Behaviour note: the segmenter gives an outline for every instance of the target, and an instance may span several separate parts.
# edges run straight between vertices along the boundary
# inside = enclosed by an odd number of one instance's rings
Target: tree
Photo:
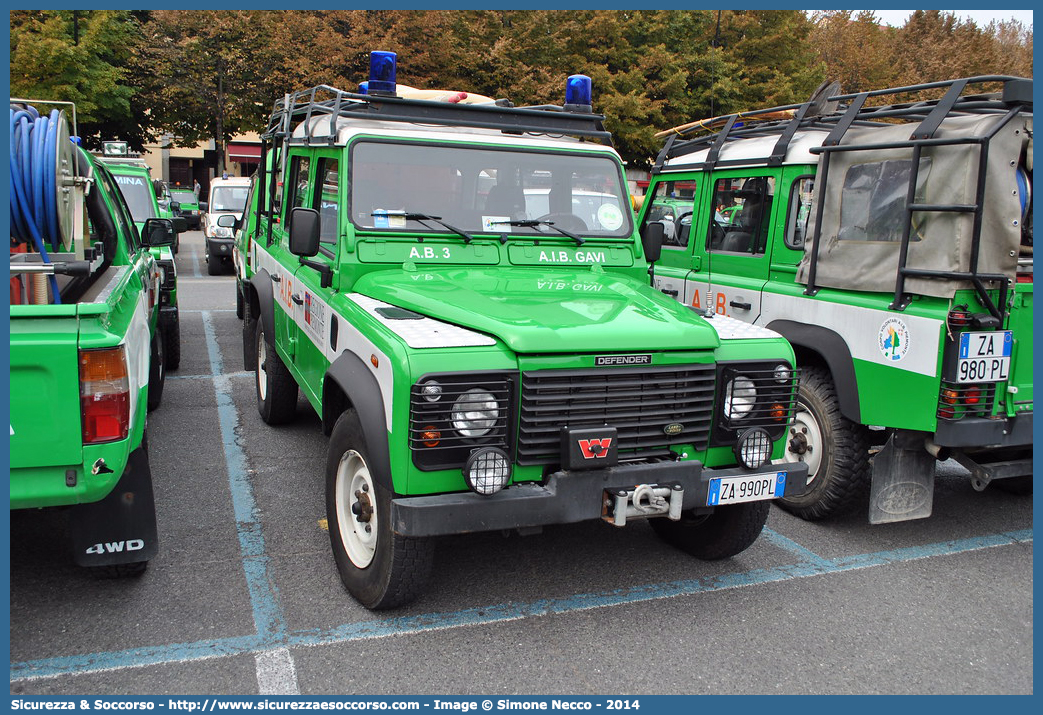
[[[77,130],[86,146],[99,149],[104,139],[126,140],[132,148],[141,152],[145,142],[152,138],[152,121],[139,97],[140,85],[133,67],[133,59],[141,44],[139,23],[132,14],[124,11],[14,11],[10,13],[11,37],[11,95],[32,99],[70,101],[76,106]],[[41,111],[49,108],[41,104]]]

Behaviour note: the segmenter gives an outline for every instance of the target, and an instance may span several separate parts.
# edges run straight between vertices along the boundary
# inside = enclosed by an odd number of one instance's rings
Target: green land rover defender
[[[442,102],[396,92],[392,54],[373,53],[376,70],[365,93],[317,87],[278,100],[262,140],[261,170],[240,229],[243,254],[244,354],[255,371],[258,410],[265,423],[292,420],[302,392],[330,436],[326,473],[327,518],[335,562],[348,592],[369,609],[394,607],[416,598],[432,565],[432,536],[494,530],[532,530],[547,525],[600,519],[617,527],[645,518],[663,539],[702,559],[726,558],[747,549],[762,531],[771,498],[802,495],[808,479],[805,463],[782,461],[796,388],[792,349],[777,333],[723,317],[706,320],[650,287],[646,255],[660,250],[662,228],[637,236],[620,159],[590,104],[589,78],[570,76],[564,106],[514,107],[509,102],[455,92]]]
[[[801,372],[797,414],[786,443],[786,460],[802,460],[811,470],[808,493],[782,499],[780,505],[807,519],[824,518],[868,502],[871,523],[926,517],[932,512],[935,459],[955,458],[969,470],[973,486],[1031,493],[1033,396],[1032,135],[1032,80],[989,76],[845,95],[826,88],[807,103],[726,116],[671,130],[654,168],[648,198],[668,195],[675,184],[696,185],[682,241],[666,246],[654,269],[655,287],[694,309],[739,319],[783,334],[793,345]],[[641,217],[645,225],[662,220],[647,211]]]

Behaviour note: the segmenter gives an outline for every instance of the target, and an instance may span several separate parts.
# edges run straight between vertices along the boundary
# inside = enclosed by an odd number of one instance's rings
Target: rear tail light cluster
[[[960,307],[955,307],[948,313],[947,320],[948,326],[951,332],[958,332],[971,326],[973,316],[969,311],[960,309]]]
[[[127,438],[130,421],[130,391],[127,366],[124,347],[95,350],[81,350],[79,360],[82,436],[84,444],[96,444],[121,440]]]
[[[990,413],[995,393],[995,383],[977,384],[956,384],[943,382],[941,386],[938,405],[937,416],[944,419],[958,419],[969,416],[977,416],[986,415]]]

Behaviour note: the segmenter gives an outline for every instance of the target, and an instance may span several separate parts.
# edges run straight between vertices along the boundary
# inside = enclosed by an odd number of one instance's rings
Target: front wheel
[[[244,319],[244,298],[241,284],[237,278],[236,285],[236,317],[240,319]]]
[[[165,371],[164,340],[162,331],[157,328],[152,340],[149,370],[149,380],[147,388],[147,410],[149,413],[160,406],[165,380]]]
[[[674,521],[664,518],[652,518],[649,523],[660,538],[669,544],[697,558],[704,560],[718,560],[737,555],[753,544],[761,533],[771,507],[769,501],[757,501],[718,507],[709,515],[699,515],[689,512],[683,512],[679,521]]]
[[[865,501],[871,485],[869,456],[870,434],[866,427],[848,420],[841,413],[835,387],[828,371],[819,367],[803,367],[801,371],[794,421],[787,435],[786,462],[806,462],[809,468],[808,491],[804,495],[782,498],[777,501],[782,508],[806,520],[818,520],[846,513]]]
[[[181,356],[180,335],[180,327],[179,318],[169,321],[163,328],[163,334],[165,357],[165,366],[167,370],[173,371],[179,368]]]
[[[335,562],[345,588],[362,605],[371,610],[389,609],[408,604],[421,594],[431,572],[433,548],[430,540],[403,537],[394,533],[391,522],[391,493],[370,471],[371,462],[358,416],[354,410],[348,410],[340,416],[331,434],[327,462],[326,498],[329,533]]]
[[[267,342],[262,321],[257,319],[255,335],[256,356],[255,375],[255,386],[259,413],[264,421],[270,425],[285,424],[295,416],[298,391],[293,377],[273,347]]]
[[[222,263],[221,258],[209,250],[206,256],[208,275],[213,276],[222,274]]]

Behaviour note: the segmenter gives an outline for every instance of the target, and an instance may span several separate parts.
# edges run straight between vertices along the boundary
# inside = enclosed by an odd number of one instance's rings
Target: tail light
[[[972,316],[970,312],[966,310],[961,310],[959,307],[951,309],[947,317],[947,322],[951,331],[956,331],[967,327],[971,324]]]
[[[962,384],[942,383],[937,412],[937,417],[945,419],[957,419],[974,415],[979,416],[987,414],[991,407],[995,394],[995,383],[979,384]]]
[[[80,395],[83,444],[96,444],[121,440],[127,438],[130,421],[130,392],[127,366],[124,347],[80,351]]]

